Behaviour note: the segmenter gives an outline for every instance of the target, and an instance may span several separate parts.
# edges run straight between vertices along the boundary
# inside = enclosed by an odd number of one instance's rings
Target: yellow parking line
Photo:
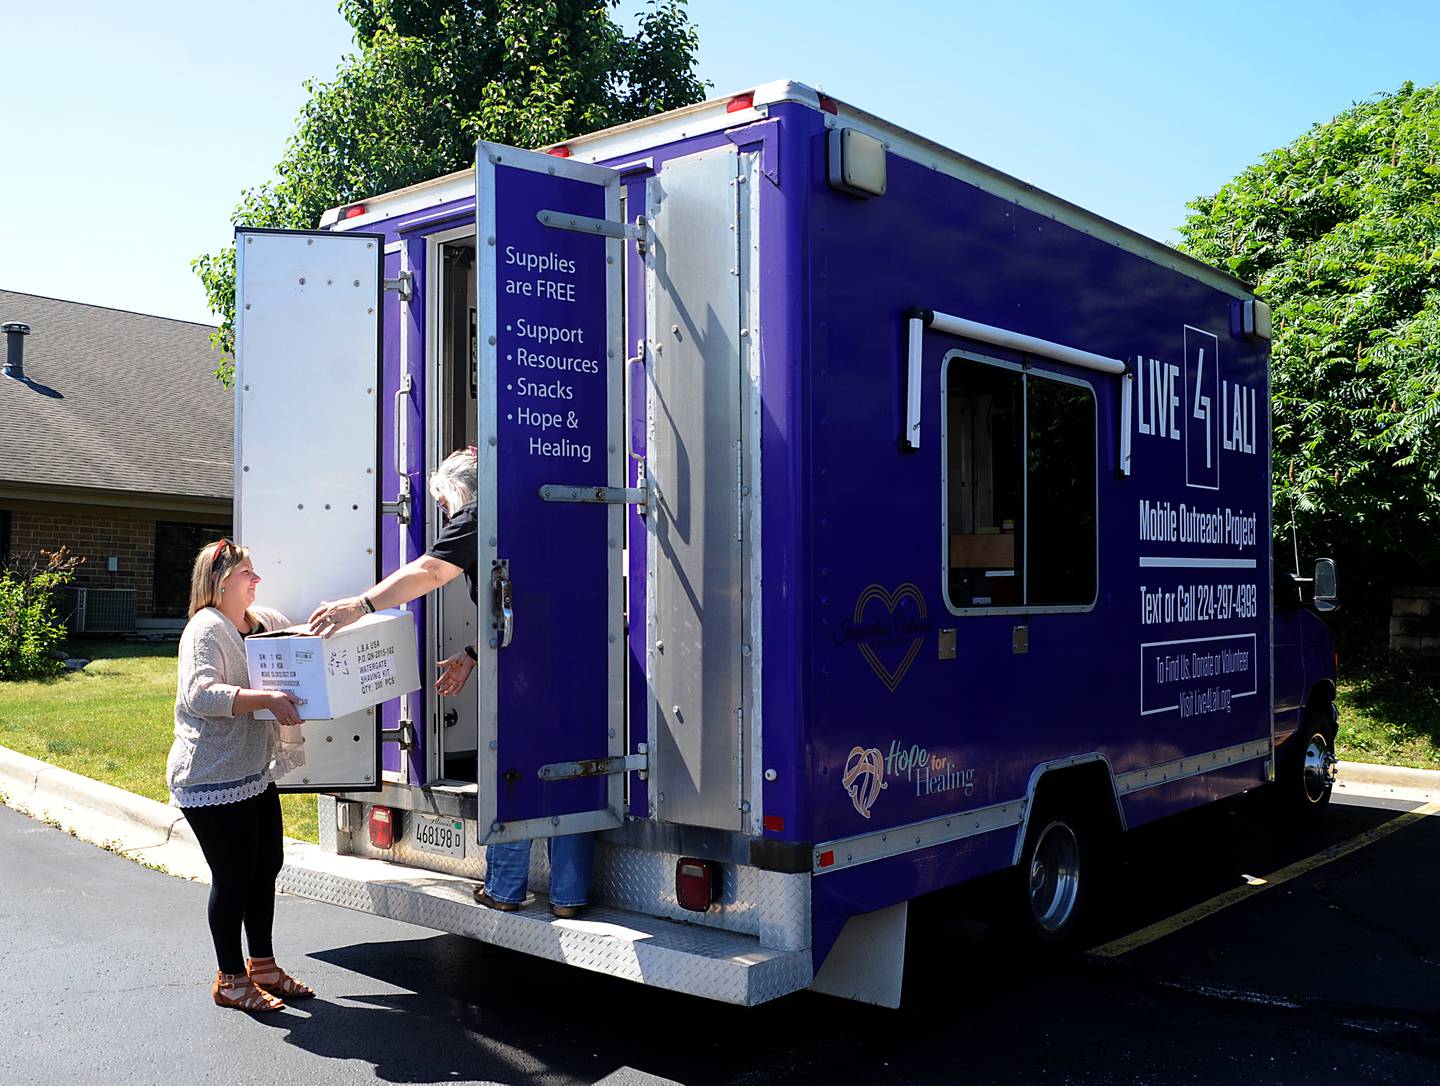
[[[1089,951],[1092,956],[1111,958],[1117,957],[1155,941],[1233,905],[1374,843],[1408,825],[1425,817],[1440,813],[1440,801],[1429,803],[1400,815],[1359,835],[1292,864],[1256,882],[1230,890],[1187,910]]]

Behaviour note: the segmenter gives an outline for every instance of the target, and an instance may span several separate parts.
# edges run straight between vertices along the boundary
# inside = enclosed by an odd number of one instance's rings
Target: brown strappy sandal
[[[313,989],[285,973],[277,964],[273,957],[247,959],[247,971],[249,979],[262,990],[272,996],[287,999],[303,999],[315,997],[316,993]]]
[[[285,1009],[284,1001],[261,989],[247,974],[229,974],[217,971],[212,987],[212,998],[217,1006],[253,1012],[268,1013]]]

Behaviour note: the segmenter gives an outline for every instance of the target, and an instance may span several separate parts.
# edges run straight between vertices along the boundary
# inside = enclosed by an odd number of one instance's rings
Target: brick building
[[[91,631],[181,625],[188,605],[189,569],[202,542],[229,534],[232,520],[232,395],[211,376],[216,360],[208,326],[0,289],[0,359],[6,363],[0,382],[0,563],[26,563],[40,550],[55,550],[62,544],[85,558],[73,589],[65,601],[72,627]]]

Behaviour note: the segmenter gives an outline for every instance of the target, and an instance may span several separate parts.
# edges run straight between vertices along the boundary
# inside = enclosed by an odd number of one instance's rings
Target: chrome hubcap
[[[1307,799],[1314,804],[1322,801],[1335,780],[1337,760],[1323,735],[1316,734],[1311,737],[1305,751],[1303,767],[1303,783]]]
[[[1053,934],[1063,929],[1073,914],[1078,898],[1080,870],[1080,855],[1078,842],[1072,829],[1063,823],[1055,822],[1045,826],[1034,850],[1029,875],[1029,903],[1034,920],[1043,931]]]

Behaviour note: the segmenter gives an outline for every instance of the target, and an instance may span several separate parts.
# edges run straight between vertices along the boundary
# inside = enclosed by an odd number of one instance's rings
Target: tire
[[[1319,820],[1328,808],[1333,791],[1336,762],[1334,751],[1335,728],[1312,713],[1308,714],[1303,726],[1290,741],[1278,769],[1275,792],[1282,813],[1306,822]]]
[[[1087,819],[1053,807],[1038,808],[1029,829],[1019,868],[1019,929],[1025,941],[1039,947],[1056,950],[1071,950],[1078,941],[1095,871],[1096,837]]]

